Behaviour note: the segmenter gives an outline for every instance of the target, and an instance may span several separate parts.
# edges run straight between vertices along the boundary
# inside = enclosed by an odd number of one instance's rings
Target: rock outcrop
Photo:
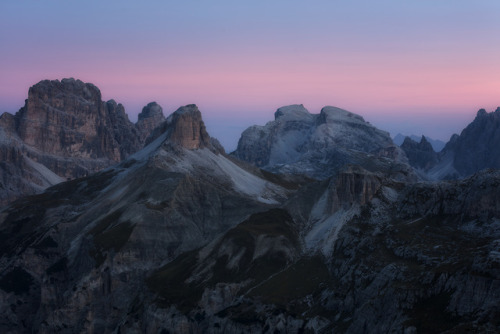
[[[408,162],[403,152],[400,148],[393,144],[389,134],[374,127],[368,123],[360,116],[335,107],[324,107],[319,114],[310,114],[301,104],[278,108],[275,114],[275,120],[268,123],[264,126],[252,126],[243,132],[236,151],[231,153],[236,157],[270,171],[282,173],[302,174],[319,179],[324,179],[334,174],[341,168],[347,164],[362,164],[365,157],[378,158],[392,164]]]
[[[24,107],[15,115],[16,121],[16,130],[21,140],[27,145],[45,153],[64,157],[89,158],[102,158],[117,162],[139,149],[141,145],[137,138],[133,124],[129,121],[122,105],[113,101],[103,102],[98,88],[91,84],[72,79],[64,79],[60,81],[53,81],[45,80],[31,87]],[[129,142],[124,142],[123,138],[128,138]]]
[[[201,114],[196,105],[190,105],[180,108],[172,115],[172,119],[169,122],[177,125],[171,129],[168,134],[168,139],[172,142],[190,150],[204,148],[210,146],[210,138],[207,132],[201,117]]]
[[[437,162],[426,171],[427,177],[434,180],[451,179],[457,179],[469,176],[484,169],[491,168],[500,168],[500,147],[498,144],[500,141],[500,107],[496,111],[489,113],[482,109],[478,111],[474,120],[462,131],[460,135],[454,134],[444,148],[438,155]]]
[[[423,135],[418,143],[409,137],[406,137],[404,141],[401,146],[401,148],[405,153],[408,158],[410,165],[420,170],[426,171],[435,166],[438,161],[438,154],[436,153],[431,145]]]
[[[144,146],[145,139],[151,130],[163,120],[160,106],[153,104],[148,105],[143,112],[137,125],[130,122],[123,106],[112,100],[105,102],[101,100],[101,92],[96,86],[75,79],[52,80],[44,80],[30,88],[25,105],[14,115],[4,113],[0,118],[0,154],[2,161],[0,168],[0,206],[22,196],[37,193],[49,186],[68,179],[72,179],[85,176],[117,163]]]
[[[402,135],[400,132],[393,137],[393,142],[397,145],[401,146],[403,143],[406,137],[410,137],[413,141],[420,142],[422,136],[412,135],[408,136]],[[427,136],[424,136],[426,140],[430,143],[435,152],[439,152],[443,149],[446,144],[444,141],[436,139],[431,138]]]
[[[470,175],[485,168],[500,168],[500,107],[495,112],[488,113],[483,109],[479,110],[474,121],[467,126],[456,139],[444,149],[454,151],[454,168],[462,175]]]
[[[138,120],[136,124],[137,129],[139,130],[141,142],[144,143],[146,139],[152,132],[156,127],[165,121],[162,107],[155,102],[151,102],[143,108],[141,112],[138,116]]]

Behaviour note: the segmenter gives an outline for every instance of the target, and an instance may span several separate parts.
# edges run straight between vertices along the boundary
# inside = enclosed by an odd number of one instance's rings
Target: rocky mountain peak
[[[201,113],[196,105],[192,104],[181,107],[171,115],[169,130],[170,128],[170,133],[168,137],[170,141],[190,150],[203,148],[210,146],[210,137],[207,132],[202,118]]]
[[[454,165],[458,172],[463,175],[469,175],[486,167],[495,168],[500,168],[500,150],[498,144],[500,141],[500,110],[489,113],[482,109],[478,111],[476,118],[466,127],[452,145],[448,148],[454,150]]]
[[[487,115],[487,111],[486,110],[482,108],[483,109],[478,110],[477,115],[476,113],[476,117],[481,117]]]
[[[142,112],[138,115],[138,119],[139,121],[151,118],[162,118],[164,119],[162,107],[156,102],[149,102],[144,108],[143,106]]]
[[[334,122],[343,122],[358,123],[362,124],[366,122],[364,120],[361,116],[339,108],[331,106],[324,106],[321,110],[319,117],[319,123]]]
[[[28,103],[40,100],[50,103],[54,103],[54,97],[58,98],[54,106],[54,107],[63,109],[68,103],[72,103],[72,100],[76,99],[85,100],[90,103],[95,102],[100,102],[101,98],[101,92],[96,86],[90,83],[84,83],[83,81],[72,78],[65,78],[60,81],[58,80],[44,80],[30,87],[28,94]]]
[[[407,156],[410,164],[414,167],[418,169],[428,170],[436,164],[438,160],[438,156],[429,142],[423,135],[418,143],[409,137],[406,137],[401,147]]]
[[[406,157],[399,147],[395,146],[387,132],[379,130],[358,115],[336,107],[327,106],[322,109],[320,114],[311,114],[301,105],[292,105],[280,108],[275,113],[275,120],[269,122],[264,126],[252,126],[243,132],[236,151],[232,153],[235,157],[254,164],[269,171],[290,174],[303,174],[313,178],[322,179],[334,175],[337,169],[349,163],[361,163],[369,154],[384,158],[388,158],[398,163],[407,163]]]
[[[476,117],[473,122],[468,126],[472,126],[475,122],[477,124],[474,126],[478,126],[478,123],[485,124],[489,122],[498,122],[499,119],[500,121],[500,108],[498,108],[494,111],[489,113],[484,109],[481,109],[477,111]]]
[[[428,147],[429,145],[432,148],[431,144],[429,142],[426,138],[426,137],[422,135],[420,142],[421,145],[424,146]]]
[[[201,113],[196,105],[191,104],[179,108],[174,113],[169,116],[163,124],[156,128],[146,141],[146,145],[147,145],[154,141],[162,135],[166,134],[165,140],[173,144],[178,145],[186,149],[193,150],[203,148],[209,148],[219,152],[223,152],[223,149],[217,141],[209,136],[207,132],[202,118]]]
[[[30,87],[25,105],[14,115],[5,113],[0,119],[0,160],[4,163],[0,168],[0,188],[6,190],[0,194],[0,205],[23,195],[37,193],[49,186],[65,180],[82,177],[117,163],[141,148],[144,142],[134,124],[130,122],[123,106],[114,100],[102,101],[101,92],[95,85],[71,78],[59,80],[44,80]]]
[[[165,119],[163,112],[163,110],[161,106],[155,102],[150,102],[144,107],[143,107],[142,111],[138,116],[138,122],[136,123],[136,127],[139,131],[142,141],[144,141],[151,134],[154,129],[162,123]]]
[[[274,115],[275,120],[281,119],[279,120],[310,120],[313,116],[309,112],[304,106],[303,104],[296,104],[294,105],[285,106],[278,108]]]

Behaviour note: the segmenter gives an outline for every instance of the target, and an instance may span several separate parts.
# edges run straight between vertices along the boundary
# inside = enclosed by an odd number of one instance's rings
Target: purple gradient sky
[[[161,104],[166,116],[183,104],[195,103],[200,107],[210,133],[219,139],[228,150],[234,149],[241,131],[251,124],[262,124],[272,119],[275,108],[301,102],[313,113],[318,113],[323,105],[333,105],[359,114],[375,125],[392,133],[423,134],[446,141],[470,122],[479,108],[494,110],[500,103],[500,0],[466,1],[457,0],[381,1],[234,1],[100,1],[24,0],[0,2],[0,111],[15,112],[23,105],[29,87],[42,79],[77,78],[100,87],[104,99],[114,99],[124,105],[131,120],[135,121],[143,105],[154,100]]]

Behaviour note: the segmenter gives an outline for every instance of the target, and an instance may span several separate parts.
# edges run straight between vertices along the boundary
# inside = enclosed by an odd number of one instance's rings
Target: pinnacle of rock
[[[207,132],[200,112],[197,106],[193,104],[181,107],[171,115],[170,124],[170,132],[168,138],[171,142],[175,143],[187,149],[197,149],[211,146],[210,145],[210,137]]]
[[[139,131],[140,136],[142,141],[144,142],[146,138],[150,135],[155,128],[165,121],[163,110],[161,106],[155,102],[152,102],[143,107],[142,112],[138,116],[138,122],[136,123],[136,127]]]

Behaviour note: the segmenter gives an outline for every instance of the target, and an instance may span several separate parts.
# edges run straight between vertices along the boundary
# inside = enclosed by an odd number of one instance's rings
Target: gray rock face
[[[393,137],[393,142],[397,145],[401,146],[403,143],[406,137],[410,137],[413,141],[420,142],[422,136],[413,135],[407,136],[403,135],[399,132],[397,135]],[[444,148],[446,144],[444,141],[436,139],[431,138],[427,136],[424,136],[426,140],[430,143],[435,152],[439,152]]]
[[[438,160],[438,154],[436,153],[431,145],[423,135],[418,143],[407,136],[401,146],[406,155],[411,166],[424,171],[428,170],[437,164]]]
[[[167,118],[166,121],[156,128],[154,130],[146,140],[146,145],[153,142],[163,135],[169,142],[190,150],[203,148],[207,148],[211,150],[215,153],[225,153],[224,149],[221,145],[215,138],[211,138],[208,134],[202,118],[201,113],[196,105],[193,104],[181,107],[174,113]],[[176,124],[175,128],[172,124]]]
[[[151,134],[153,130],[165,121],[162,107],[155,102],[151,102],[141,110],[143,111],[138,115],[138,121],[136,124],[136,126],[139,131],[141,139],[141,142],[145,142],[147,137]]]
[[[44,80],[31,87],[24,107],[14,115],[4,113],[0,118],[0,154],[2,161],[0,168],[0,206],[22,196],[37,193],[49,186],[65,180],[85,176],[117,163],[141,148],[153,127],[162,121],[161,107],[153,103],[144,108],[137,126],[130,122],[122,105],[112,100],[105,102],[101,101],[101,92],[92,84],[73,79],[53,80]]]
[[[500,107],[495,112],[488,113],[483,109],[479,110],[476,117],[473,122],[468,125],[454,142],[447,145],[446,150],[453,150],[454,154],[454,165],[457,171],[463,175],[469,175],[485,168],[500,168],[500,131]]]
[[[97,158],[103,158],[117,162],[140,147],[140,143],[136,140],[130,143],[124,143],[119,139],[136,137],[133,124],[129,122],[122,105],[117,105],[113,100],[105,104],[101,99],[101,94],[98,88],[91,84],[87,84],[75,79],[64,79],[60,81],[43,81],[31,87],[28,96],[25,106],[16,114],[18,135],[24,143],[45,153],[66,157]],[[121,134],[122,138],[116,137]]]
[[[438,154],[436,163],[430,165],[431,168],[426,167],[426,176],[430,179],[436,180],[451,179],[457,179],[469,176],[481,170],[488,168],[500,168],[500,149],[497,143],[500,142],[500,107],[495,112],[488,113],[483,109],[479,110],[474,120],[458,135],[454,134],[443,150]],[[429,157],[428,162],[432,161]]]
[[[280,108],[275,112],[275,120],[263,126],[253,126],[244,131],[239,141],[237,150],[232,154],[238,158],[268,170],[281,173],[304,174],[314,178],[323,179],[332,175],[346,164],[353,163],[361,164],[362,156],[370,155],[380,158],[387,158],[394,162],[406,162],[406,158],[403,152],[393,143],[388,133],[379,130],[368,123],[360,116],[335,107],[324,107],[319,114],[311,114],[301,105],[294,105]]]

